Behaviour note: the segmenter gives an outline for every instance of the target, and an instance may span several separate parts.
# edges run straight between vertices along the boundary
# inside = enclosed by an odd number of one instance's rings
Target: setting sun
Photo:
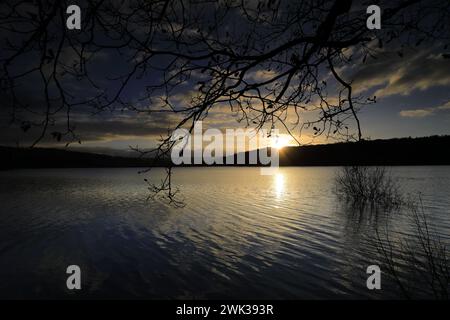
[[[284,136],[280,135],[282,136],[277,136],[272,139],[272,147],[277,149],[279,150],[286,146],[290,145],[290,140],[288,137]]]

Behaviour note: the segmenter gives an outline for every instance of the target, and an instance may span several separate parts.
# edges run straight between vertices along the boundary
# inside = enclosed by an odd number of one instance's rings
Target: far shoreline
[[[295,146],[286,146],[279,150],[279,167],[327,167],[360,166],[439,166],[450,165],[450,135],[415,138],[399,138],[383,140],[365,140],[357,142],[342,142],[330,144]],[[2,160],[1,170],[9,169],[70,168],[145,168],[190,167],[194,168],[205,167],[264,167],[257,157],[255,161],[250,161],[251,156],[249,151],[228,157],[218,158],[222,163],[209,165],[205,163],[193,164],[194,158],[187,157],[189,163],[174,165],[169,158],[156,159],[149,157],[128,157],[57,149],[41,148],[21,148],[0,146],[0,156]]]

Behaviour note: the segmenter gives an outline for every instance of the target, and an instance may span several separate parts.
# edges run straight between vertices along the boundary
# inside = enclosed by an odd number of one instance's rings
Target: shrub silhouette
[[[384,167],[352,166],[344,167],[338,173],[335,178],[336,192],[338,196],[345,199],[355,205],[366,205],[388,207],[397,207],[401,205],[402,201],[398,185],[392,178]]]

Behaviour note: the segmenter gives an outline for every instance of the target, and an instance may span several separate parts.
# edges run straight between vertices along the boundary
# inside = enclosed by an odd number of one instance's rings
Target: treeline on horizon
[[[280,166],[333,166],[366,165],[392,166],[403,165],[450,165],[450,136],[432,136],[417,138],[398,138],[383,140],[366,140],[358,142],[345,142],[330,144],[286,147],[280,150]],[[166,166],[170,164],[170,160],[164,159],[156,161],[148,158],[130,157],[122,157],[83,152],[68,151],[59,149],[0,147],[0,155],[2,159],[2,169],[26,168],[87,168],[104,167],[108,168],[117,167],[137,167]],[[248,151],[244,158],[249,159]]]
[[[414,165],[450,165],[450,136],[435,136],[415,138],[402,138],[370,140],[365,140],[357,142],[349,142],[321,145],[314,145],[299,147],[291,147],[283,148],[280,152],[280,164],[286,166],[302,165],[307,166],[348,166],[352,165],[383,166]]]

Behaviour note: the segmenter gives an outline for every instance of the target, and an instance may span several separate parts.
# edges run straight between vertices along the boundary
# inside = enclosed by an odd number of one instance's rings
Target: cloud
[[[255,82],[261,82],[269,80],[277,76],[279,74],[275,71],[271,70],[258,70],[252,72],[247,75],[247,79],[250,80],[250,79],[254,81]]]
[[[372,89],[376,90],[373,94],[379,97],[384,97],[394,95],[408,95],[416,90],[425,90],[432,87],[439,86],[450,86],[450,59],[443,59],[442,55],[435,52],[431,49],[414,51],[405,49],[402,55],[394,52],[383,52],[374,59],[370,59],[364,64],[357,68],[351,77],[353,81],[356,94]]]
[[[421,118],[429,116],[433,114],[433,110],[429,109],[417,109],[413,110],[403,110],[399,112],[400,116],[410,118]]]
[[[450,110],[450,101],[449,101],[443,105],[436,107],[438,110]]]
[[[82,143],[91,142],[96,142],[117,141],[131,139],[147,139],[158,140],[160,136],[167,136],[169,128],[173,127],[172,119],[164,114],[154,114],[144,118],[125,116],[118,116],[107,118],[104,114],[94,117],[87,114],[74,114],[71,118],[71,126],[74,130],[76,135],[80,138]],[[1,121],[0,128],[0,144],[11,144],[17,141],[25,145],[31,144],[42,132],[42,126],[32,127],[24,133],[20,128],[20,124],[8,124],[6,117],[0,117]],[[50,124],[47,129],[46,135],[41,143],[54,143],[58,142],[51,135],[52,132],[59,132],[64,133],[67,129],[67,125],[63,118],[58,118],[55,122]],[[65,137],[63,137],[62,143],[67,142]],[[70,139],[71,135],[66,138]]]
[[[123,137],[154,136],[153,135],[167,134],[167,130],[168,126],[164,126],[164,124],[157,124],[145,123],[137,121],[88,121],[90,122],[75,123],[76,131],[79,132],[83,139],[90,140],[99,140]]]
[[[450,101],[440,106],[439,106],[428,108],[421,109],[403,110],[399,112],[400,116],[410,118],[422,118],[430,116],[440,111],[446,110],[450,110]]]

